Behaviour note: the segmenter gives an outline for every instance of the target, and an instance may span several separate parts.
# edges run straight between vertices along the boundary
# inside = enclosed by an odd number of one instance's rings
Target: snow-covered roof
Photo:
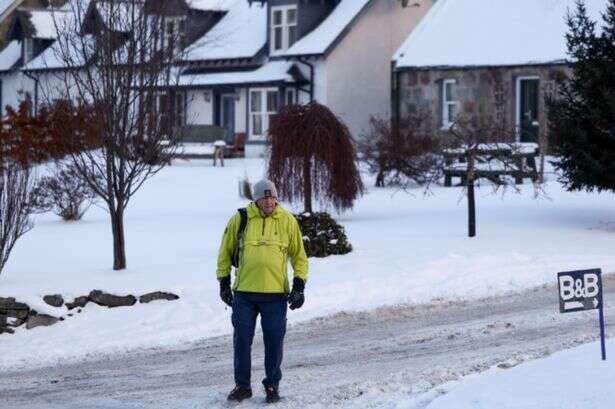
[[[21,56],[21,43],[16,40],[12,40],[0,53],[0,71],[5,71],[11,69],[17,62]]]
[[[252,84],[265,83],[282,81],[287,82],[293,82],[294,80],[292,76],[289,72],[294,63],[283,61],[271,61],[255,70],[251,71],[225,72],[220,73],[200,74],[182,75],[178,85],[183,86],[206,86],[221,85]]]
[[[394,55],[397,67],[485,66],[540,64],[562,62],[567,58],[565,34],[567,30],[565,18],[569,9],[574,12],[575,0],[438,0]],[[606,6],[607,0],[585,0],[591,18],[598,19]]]
[[[324,54],[368,4],[372,0],[342,0],[334,9],[326,19],[312,31],[299,40],[283,54],[287,56],[298,55],[313,55]]]
[[[36,38],[47,39],[57,39],[57,30],[62,28],[67,20],[71,18],[71,13],[57,9],[49,9],[47,10],[28,10],[27,12],[30,16],[30,21],[34,30],[32,36]]]
[[[64,68],[68,65],[66,61],[69,58],[71,67],[79,67],[85,65],[86,61],[85,55],[94,56],[96,49],[96,44],[94,39],[91,35],[87,35],[80,39],[70,43],[67,39],[62,40],[62,45],[57,41],[47,48],[39,55],[23,67],[22,70],[40,70]]]
[[[228,10],[230,6],[234,3],[234,0],[188,0],[187,3],[190,8],[199,10],[212,11],[224,11]]]
[[[32,10],[28,12],[30,15],[30,21],[34,29],[33,37],[39,38],[50,39],[55,39],[57,36],[57,34],[54,22],[54,18],[53,13],[45,10]]]
[[[228,11],[218,23],[202,37],[189,47],[184,60],[189,61],[246,58],[250,58],[254,56],[265,46],[267,33],[267,7],[259,4],[250,5],[247,0],[228,0],[229,6]]]

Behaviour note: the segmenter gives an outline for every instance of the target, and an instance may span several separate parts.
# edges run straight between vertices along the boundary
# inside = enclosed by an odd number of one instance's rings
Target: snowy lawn
[[[567,409],[588,408],[603,409],[615,407],[615,365],[613,361],[601,361],[599,357],[600,345],[595,342],[569,350],[562,351],[544,359],[529,362],[509,370],[494,369],[449,385],[444,385],[442,389],[451,388],[449,392],[428,405],[425,409],[518,409]],[[615,350],[615,342],[612,340],[607,343],[607,350]],[[408,406],[390,406],[391,408]]]
[[[144,347],[175,346],[231,332],[230,313],[219,300],[215,272],[218,243],[227,221],[234,211],[247,203],[238,197],[237,180],[247,172],[253,183],[263,175],[265,167],[263,160],[228,160],[226,168],[213,168],[210,161],[178,162],[151,179],[129,205],[126,217],[128,270],[112,271],[112,244],[108,216],[103,209],[92,207],[80,223],[66,223],[50,213],[37,217],[35,228],[19,241],[0,280],[0,296],[13,296],[40,311],[58,316],[67,314],[66,309],[49,307],[42,302],[42,295],[60,293],[69,301],[94,289],[138,296],[148,291],[173,291],[182,297],[176,302],[160,302],[110,310],[90,304],[79,314],[49,328],[19,329],[14,336],[3,335],[0,343],[1,367],[20,367]],[[435,188],[433,196],[423,197],[421,189],[412,194],[386,189],[374,189],[368,180],[369,191],[357,204],[353,212],[339,216],[355,249],[350,255],[310,260],[310,275],[303,309],[289,313],[290,324],[343,310],[358,310],[399,303],[422,303],[440,299],[469,298],[504,293],[555,281],[557,271],[601,266],[604,272],[615,272],[615,201],[612,194],[564,193],[558,183],[552,181],[545,186],[551,200],[532,200],[532,185],[524,185],[522,194],[492,195],[490,187],[477,190],[478,238],[466,238],[466,203],[460,200],[460,188]]]

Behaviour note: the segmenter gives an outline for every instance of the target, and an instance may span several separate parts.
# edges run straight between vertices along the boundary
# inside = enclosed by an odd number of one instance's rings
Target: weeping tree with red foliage
[[[325,106],[315,102],[305,105],[290,105],[282,108],[272,121],[269,130],[269,139],[271,143],[271,154],[268,172],[269,178],[275,183],[281,198],[289,201],[304,200],[304,212],[312,212],[313,197],[325,206],[331,204],[338,212],[351,209],[354,202],[363,192],[363,186],[356,163],[356,152],[352,137],[346,125]]]

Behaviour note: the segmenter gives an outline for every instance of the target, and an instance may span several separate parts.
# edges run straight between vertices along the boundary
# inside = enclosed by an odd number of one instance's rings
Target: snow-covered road
[[[506,367],[596,339],[598,335],[596,311],[559,315],[555,286],[545,286],[521,293],[470,302],[444,302],[418,306],[389,307],[361,313],[342,313],[296,325],[288,330],[281,392],[284,398],[277,408],[364,408],[393,408],[392,400],[402,396],[409,404],[408,408],[423,408],[441,393],[437,386],[448,381],[495,366]],[[224,397],[233,385],[231,339],[225,336],[202,341],[188,350],[152,350],[75,364],[7,373],[0,377],[0,393],[3,408],[209,408],[228,407]],[[253,385],[256,397],[241,404],[241,408],[263,407],[265,398],[259,385],[262,375],[262,343],[257,332],[254,348]],[[605,311],[607,323],[615,323],[615,277],[608,275],[605,279]],[[610,326],[606,334],[615,335],[615,327]]]

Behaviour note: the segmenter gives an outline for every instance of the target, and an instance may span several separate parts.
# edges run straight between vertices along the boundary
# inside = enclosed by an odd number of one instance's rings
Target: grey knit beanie
[[[256,201],[262,198],[267,197],[273,197],[277,199],[278,196],[276,188],[273,182],[269,180],[261,180],[254,185],[253,192],[253,200]]]

